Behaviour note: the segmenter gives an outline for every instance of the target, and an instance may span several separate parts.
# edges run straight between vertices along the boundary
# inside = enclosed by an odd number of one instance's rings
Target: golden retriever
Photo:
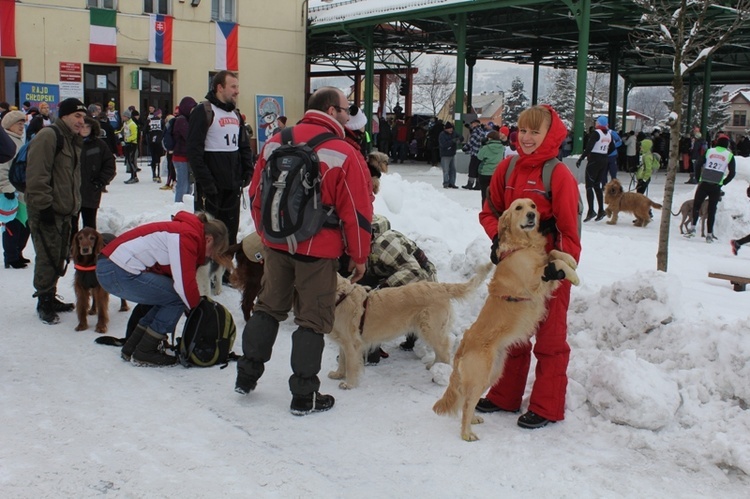
[[[75,328],[76,331],[86,330],[88,326],[88,320],[87,315],[98,315],[95,332],[103,334],[107,332],[109,319],[108,309],[109,299],[109,293],[99,285],[95,272],[97,259],[99,254],[106,243],[114,239],[114,235],[108,234],[102,234],[90,227],[85,227],[74,234],[71,249],[71,256],[74,263],[75,272],[74,277],[74,287],[76,298],[76,310],[79,323]],[[130,309],[125,300],[121,298],[121,305],[119,311],[126,311]]]
[[[687,199],[681,206],[677,213],[672,213],[673,216],[683,215],[679,226],[681,235],[685,233],[683,229],[686,231],[692,220],[692,212],[694,204],[694,199]],[[702,204],[699,211],[699,218],[701,222],[701,237],[705,237],[705,229],[707,217],[708,200],[705,200]]]
[[[461,298],[479,287],[491,270],[492,264],[479,267],[475,276],[465,283],[442,283],[426,281],[414,282],[398,287],[370,290],[366,287],[353,283],[339,275],[337,289],[337,302],[333,327],[329,337],[339,345],[338,369],[327,374],[330,379],[344,379],[338,386],[345,390],[358,386],[361,373],[364,367],[364,355],[372,345],[376,345],[413,331],[435,350],[435,362],[450,363],[451,342],[449,328],[452,316],[451,299]]]
[[[551,264],[558,271],[564,272],[565,278],[575,285],[579,284],[574,257],[554,249],[549,255],[545,252],[546,239],[539,231],[539,217],[534,203],[528,199],[518,199],[512,203],[499,219],[498,224],[499,247],[498,254],[501,258],[489,285],[489,295],[477,319],[464,334],[454,358],[453,369],[448,386],[442,397],[432,408],[436,414],[456,414],[460,408],[462,412],[461,435],[464,440],[473,441],[479,439],[471,430],[471,424],[483,423],[483,419],[474,413],[475,407],[482,394],[498,377],[502,371],[508,348],[514,344],[525,342],[534,334],[540,321],[546,316],[546,301],[559,285],[557,280],[546,281],[542,279],[546,267]]]
[[[646,196],[642,194],[634,192],[625,192],[621,184],[617,179],[613,179],[604,187],[604,201],[607,206],[605,212],[610,219],[607,224],[614,225],[617,223],[619,211],[632,213],[636,218],[634,224],[639,227],[645,227],[650,222],[651,218],[649,210],[652,207],[660,210],[663,206],[651,200]]]

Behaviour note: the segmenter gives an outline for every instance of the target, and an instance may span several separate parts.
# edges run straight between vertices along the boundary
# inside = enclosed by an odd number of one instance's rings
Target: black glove
[[[104,186],[102,182],[98,180],[94,179],[91,180],[91,181],[95,190],[97,191],[101,191],[102,190]]]
[[[496,265],[498,265],[500,260],[498,253],[499,242],[498,235],[495,235],[492,241],[490,258],[492,263]]]
[[[578,167],[579,169],[582,162],[582,158],[581,158],[577,160],[576,165],[577,169]]]
[[[50,225],[55,225],[55,213],[52,207],[50,206],[40,211],[39,217],[39,221],[43,224]]]
[[[11,192],[8,192],[4,193],[5,198],[11,200],[15,199],[15,192],[9,193]]]
[[[542,280],[546,282],[554,280],[561,280],[565,279],[565,272],[562,270],[557,270],[554,264],[550,262],[545,268],[543,273]]]

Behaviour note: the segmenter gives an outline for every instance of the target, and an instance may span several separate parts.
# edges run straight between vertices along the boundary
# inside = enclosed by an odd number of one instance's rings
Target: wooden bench
[[[707,277],[713,278],[727,280],[733,285],[733,289],[738,292],[746,290],[746,285],[750,283],[750,278],[718,273],[709,272]]]

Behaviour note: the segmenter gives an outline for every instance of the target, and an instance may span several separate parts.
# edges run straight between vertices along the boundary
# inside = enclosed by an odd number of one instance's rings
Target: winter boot
[[[131,184],[138,183],[139,181],[138,177],[135,175],[134,175],[129,179],[124,182],[126,184]]]
[[[406,336],[406,340],[399,345],[400,349],[404,351],[413,351],[415,344],[417,338],[415,334],[411,333],[410,333]]]
[[[691,238],[695,236],[695,227],[692,223],[690,224],[689,224],[684,235],[684,237],[689,238]]]
[[[589,211],[584,219],[584,222],[587,222],[593,219],[597,216],[597,213],[593,211]]]
[[[605,218],[606,214],[605,210],[601,209],[600,209],[595,219],[595,221],[599,221]]]
[[[130,336],[127,340],[123,346],[121,350],[121,358],[126,361],[130,361],[133,354],[137,346],[141,341],[147,329],[139,324],[132,331]]]
[[[53,295],[52,302],[53,310],[56,312],[70,312],[75,309],[75,305],[72,303],[67,303],[60,300],[57,296]]]
[[[705,238],[707,243],[712,243],[716,240],[718,239],[711,233],[707,233]]]
[[[476,179],[472,178],[468,178],[467,184],[464,186],[462,186],[462,189],[466,189],[473,190]]]
[[[141,340],[138,344],[132,356],[133,361],[138,365],[145,366],[170,366],[176,364],[177,358],[166,354],[160,351],[159,347],[163,340],[166,339],[166,335],[157,333],[149,328],[147,328]]]
[[[47,293],[45,294],[38,294],[38,300],[37,311],[40,319],[44,324],[53,325],[60,322],[59,316],[54,309],[53,301],[55,294]]]
[[[739,250],[742,245],[740,244],[735,240],[731,240],[730,242],[733,255],[737,255]]]
[[[327,411],[333,407],[335,400],[333,396],[321,394],[316,391],[309,395],[294,395],[291,403],[290,410],[293,415],[301,416],[317,412]]]
[[[527,411],[526,413],[519,417],[517,423],[519,427],[527,429],[536,429],[541,428],[545,426],[550,423],[554,423],[556,422],[547,419],[531,411]]]

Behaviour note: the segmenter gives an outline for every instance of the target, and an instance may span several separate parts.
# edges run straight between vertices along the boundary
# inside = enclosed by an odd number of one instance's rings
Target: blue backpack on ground
[[[26,175],[28,155],[28,149],[34,142],[33,137],[31,140],[23,144],[18,150],[16,155],[12,161],[8,174],[10,183],[18,191],[24,193],[26,190]],[[57,138],[57,142],[55,156],[63,149],[63,137],[56,127],[51,127],[54,131]]]

